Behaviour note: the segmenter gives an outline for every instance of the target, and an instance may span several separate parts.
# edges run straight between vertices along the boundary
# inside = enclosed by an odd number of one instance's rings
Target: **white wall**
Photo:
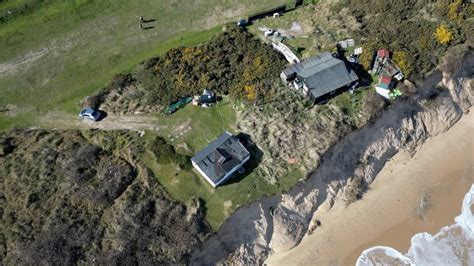
[[[250,155],[249,155],[238,165],[236,166],[232,169],[222,178],[216,183],[213,182],[200,168],[193,160],[192,163],[192,164],[197,171],[211,184],[214,188],[226,181],[231,175],[241,167],[250,159]]]
[[[216,185],[215,183],[214,185],[214,183],[200,168],[193,160],[192,163],[192,164],[197,171],[211,184],[215,189]]]

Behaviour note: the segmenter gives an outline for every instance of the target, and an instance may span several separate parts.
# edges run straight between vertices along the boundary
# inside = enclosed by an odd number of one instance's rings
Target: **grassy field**
[[[191,198],[196,197],[204,199],[206,210],[206,219],[215,231],[237,207],[255,200],[262,196],[276,193],[292,186],[303,176],[299,170],[294,169],[277,185],[272,185],[259,176],[257,170],[243,175],[238,175],[221,186],[215,189],[198,173],[194,170],[181,169],[174,164],[160,165],[151,153],[145,152],[142,157],[142,161],[150,168],[168,193],[175,199],[187,204]],[[160,125],[165,127],[156,134],[162,136],[181,153],[192,156],[226,130],[234,134],[239,133],[233,128],[236,122],[236,115],[231,100],[226,97],[217,106],[210,108],[205,108],[189,105],[173,114],[162,118]],[[156,133],[148,133],[146,138],[153,138]]]
[[[281,180],[285,180],[285,184],[276,185],[272,185],[268,183],[255,172],[253,172],[242,175],[237,174],[223,185],[213,189],[210,184],[198,173],[194,170],[183,170],[172,164],[163,165],[157,164],[152,154],[146,152],[142,159],[152,171],[166,190],[173,198],[186,204],[194,197],[201,198],[204,202],[206,210],[205,215],[206,219],[214,230],[217,230],[220,226],[235,209],[243,205],[258,199],[264,195],[269,195],[274,194],[294,185],[302,176],[301,172],[294,168],[288,175]]]
[[[4,128],[17,124],[34,124],[38,114],[52,109],[70,112],[76,112],[78,108],[77,104],[82,98],[106,84],[116,74],[129,71],[137,64],[147,58],[160,54],[173,47],[184,45],[192,45],[206,41],[219,32],[223,23],[256,11],[272,7],[284,1],[266,0],[262,1],[212,0],[192,3],[178,0],[149,2],[144,0],[134,1],[94,1],[86,0],[64,1],[47,1],[43,3],[32,1],[9,0],[0,2],[0,16],[12,11],[11,19],[0,24],[0,109],[7,104],[15,105],[16,117],[6,117],[0,114],[0,128]],[[146,30],[141,30],[138,24],[140,15],[144,16],[145,20],[154,20],[145,24]],[[24,3],[33,7],[25,15],[15,11],[24,8]]]
[[[232,106],[232,101],[226,97],[223,101],[219,102],[217,106],[210,108],[203,108],[189,104],[185,107],[172,114],[161,117],[160,121],[160,125],[167,128],[160,130],[160,134],[171,144],[177,147],[183,153],[189,153],[179,147],[185,143],[192,151],[196,151],[200,150],[226,130],[236,134],[233,128],[236,121],[236,114]]]
[[[176,0],[160,1],[150,5],[147,1],[85,1],[38,1],[30,9],[12,16],[8,21],[0,24],[0,130],[16,126],[39,126],[52,127],[52,124],[42,124],[38,118],[52,110],[64,114],[64,121],[74,119],[81,99],[104,86],[117,74],[131,71],[138,64],[146,59],[163,53],[173,47],[194,45],[209,40],[220,31],[223,23],[286,2],[279,0],[266,0],[262,1],[212,0],[196,3]],[[264,195],[273,194],[292,186],[303,176],[296,168],[278,185],[269,185],[256,171],[237,176],[224,186],[214,189],[194,170],[179,169],[174,165],[159,165],[151,153],[144,152],[142,159],[174,199],[187,203],[194,197],[203,198],[207,210],[206,217],[213,229],[217,229],[235,209]],[[225,97],[216,107],[205,109],[190,105],[169,116],[158,114],[157,132],[147,132],[145,139],[158,135],[163,137],[180,152],[191,156],[226,130],[237,133],[234,128],[237,117],[230,100]],[[10,0],[0,2],[0,17],[10,10],[16,10],[34,2]],[[138,23],[139,14],[152,21],[146,24],[147,30],[140,30]],[[2,112],[7,104],[14,107],[12,112]],[[77,124],[72,124],[64,128],[75,128]]]
[[[205,203],[206,213],[206,219],[214,230],[217,230],[229,215],[237,208],[242,205],[256,200],[262,196],[274,194],[294,185],[302,176],[299,170],[295,169],[282,179],[288,183],[287,186],[279,185],[270,185],[265,180],[253,172],[245,176],[237,175],[221,186],[215,189],[209,184],[195,171],[183,170],[179,170],[173,165],[158,165],[151,154],[144,155],[144,160],[154,173],[167,192],[175,199],[187,204],[192,197],[197,197],[203,199]]]
[[[316,5],[308,5],[302,6],[290,12],[285,13],[277,18],[269,17],[257,20],[249,27],[249,31],[263,37],[263,33],[258,27],[270,28],[276,30],[288,31],[289,34],[295,37],[282,41],[297,51],[299,57],[303,58],[307,58],[324,51],[336,51],[335,42],[351,37],[346,30],[354,24],[349,16],[345,16],[343,20],[330,12],[331,3],[327,1],[316,1]]]

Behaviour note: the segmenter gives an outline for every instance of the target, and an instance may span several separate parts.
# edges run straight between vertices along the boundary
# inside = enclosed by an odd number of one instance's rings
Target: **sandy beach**
[[[273,265],[353,265],[362,251],[372,246],[381,245],[393,247],[405,254],[410,245],[410,240],[413,235],[420,232],[437,233],[441,227],[452,224],[455,216],[460,215],[462,200],[474,181],[474,114],[471,109],[470,113],[463,116],[450,130],[427,141],[421,146],[413,157],[403,152],[396,155],[386,164],[362,199],[346,207],[338,201],[333,208],[326,212],[319,211],[315,212],[315,218],[321,221],[321,226],[310,235],[305,236],[298,246],[284,253],[274,254],[267,259],[266,264]],[[424,208],[420,209],[420,202],[424,202]]]

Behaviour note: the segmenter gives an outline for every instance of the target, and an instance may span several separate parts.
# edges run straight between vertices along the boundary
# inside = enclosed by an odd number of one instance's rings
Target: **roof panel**
[[[205,148],[198,153],[191,159],[207,176],[212,182],[216,183],[226,175],[231,170],[241,163],[246,158],[250,155],[249,153],[236,137],[228,132],[225,132]]]
[[[317,98],[349,84],[353,82],[358,80],[358,78],[354,71],[347,66],[343,61],[335,58],[329,62],[327,62],[318,67],[314,73],[304,80],[307,86],[310,90],[314,97]]]

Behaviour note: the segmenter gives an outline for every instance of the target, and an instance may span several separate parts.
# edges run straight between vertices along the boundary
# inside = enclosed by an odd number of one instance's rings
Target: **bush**
[[[0,156],[5,156],[14,151],[14,146],[12,143],[10,138],[0,138]]]
[[[212,41],[201,46],[170,49],[164,56],[151,59],[144,63],[143,68],[137,72],[137,79],[143,86],[146,92],[145,99],[148,105],[160,105],[164,106],[181,98],[202,93],[203,89],[210,89],[225,95],[230,93],[235,98],[248,102],[265,100],[266,92],[270,89],[272,84],[278,80],[279,73],[286,63],[281,55],[276,52],[269,46],[262,43],[244,30],[234,25],[228,25],[228,30],[220,34]],[[250,86],[255,90],[254,97],[248,97],[246,90]]]
[[[440,25],[440,26],[436,28],[435,35],[436,38],[439,43],[443,45],[448,45],[451,41],[453,39],[453,35],[452,31],[449,30],[446,25]]]
[[[410,76],[413,70],[413,63],[409,56],[408,56],[407,52],[403,51],[395,51],[393,54],[393,60],[396,65],[401,69],[402,73],[406,76]]]
[[[394,1],[345,0],[339,2],[333,10],[347,8],[360,24],[360,28],[352,32],[353,37],[363,44],[363,53],[361,57],[361,63],[367,70],[375,49],[385,48],[397,52],[398,60],[407,77],[412,80],[421,80],[425,74],[432,70],[439,61],[445,51],[447,46],[451,46],[464,41],[470,28],[463,23],[459,24],[459,16],[454,17],[453,12],[457,11],[463,17],[469,17],[472,13],[469,5],[461,4],[457,1],[451,4],[442,2],[431,5],[426,5],[419,1],[409,1],[402,5]],[[419,14],[423,8],[434,19],[427,19]],[[449,21],[446,25],[437,29],[438,24],[434,21]],[[448,17],[458,20],[452,22]]]
[[[375,43],[373,42],[369,42],[365,44],[364,43],[362,53],[359,60],[360,64],[365,68],[363,69],[369,70],[371,67],[372,62],[374,58],[374,55],[377,49]]]
[[[90,144],[86,144],[82,146],[76,147],[75,152],[72,154],[66,167],[68,171],[68,175],[72,178],[72,180],[78,183],[82,183],[87,181],[96,175],[96,171],[95,167],[99,159],[102,150],[98,147]]]
[[[462,0],[455,0],[454,2],[448,5],[448,9],[447,16],[449,20],[461,23],[464,19],[464,14],[461,10],[462,6]]]
[[[135,83],[135,80],[130,73],[126,75],[116,75],[107,87],[103,88],[91,95],[87,97],[85,103],[85,107],[89,107],[97,109],[104,103],[107,97],[111,91],[119,91]]]
[[[104,89],[100,89],[100,90],[91,95],[87,97],[85,102],[84,104],[85,106],[83,107],[89,107],[94,109],[98,109],[100,106],[105,100],[108,94],[106,90]]]
[[[158,163],[163,164],[167,164],[172,163],[178,165],[182,168],[189,169],[191,166],[190,161],[190,157],[188,156],[177,153],[172,145],[168,144],[163,138],[157,137],[149,143],[148,147],[153,154],[154,154],[156,159]]]

